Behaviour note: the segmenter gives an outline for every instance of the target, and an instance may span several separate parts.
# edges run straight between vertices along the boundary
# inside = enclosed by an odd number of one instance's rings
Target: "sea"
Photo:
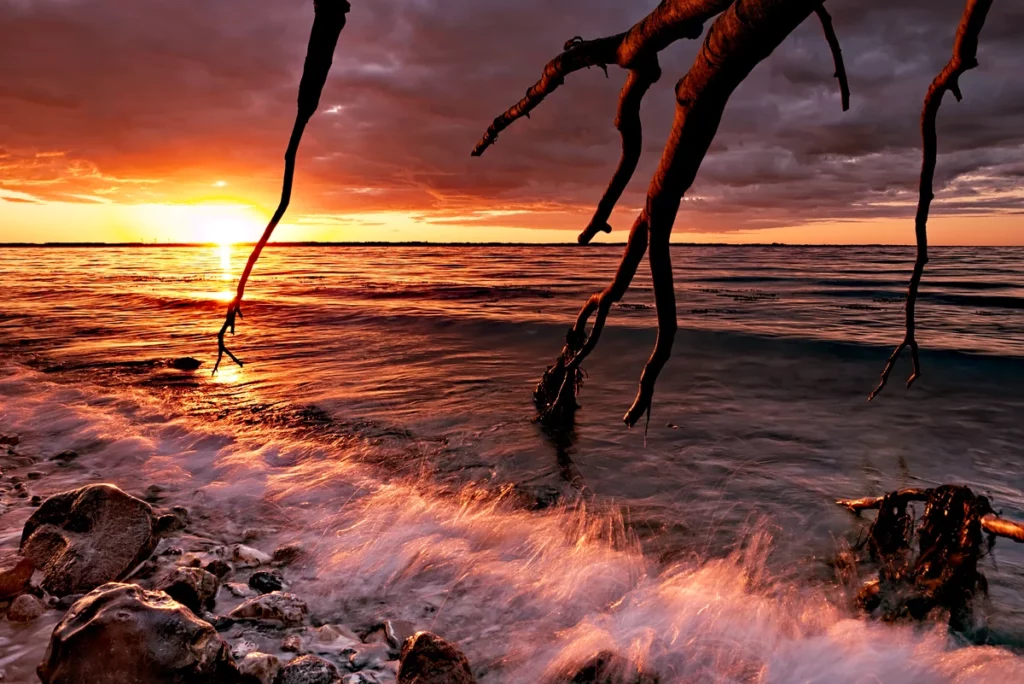
[[[871,569],[836,571],[869,523],[834,504],[835,499],[950,483],[971,486],[1008,519],[1024,520],[1024,248],[933,248],[917,306],[922,376],[908,391],[909,361],[902,358],[880,397],[867,401],[889,354],[902,337],[904,294],[914,258],[912,247],[672,246],[680,329],[671,358],[658,382],[649,423],[627,429],[622,422],[656,335],[656,319],[646,262],[584,365],[587,375],[573,429],[553,431],[535,422],[532,391],[587,297],[610,281],[623,248],[619,246],[269,246],[254,271],[231,347],[245,367],[226,361],[215,375],[216,333],[249,250],[248,246],[0,247],[0,433],[19,435],[20,451],[46,457],[72,448],[79,460],[29,487],[40,496],[91,482],[111,482],[138,496],[157,484],[167,505],[184,505],[207,533],[228,540],[250,536],[266,552],[285,542],[301,544],[309,554],[287,579],[323,621],[360,626],[386,618],[405,620],[460,644],[481,682],[538,682],[605,649],[624,655],[664,683],[1024,682],[1024,546],[1001,538],[980,564],[990,589],[975,605],[989,632],[983,645],[950,634],[941,617],[922,623],[885,623],[862,616],[851,599]],[[0,621],[0,666],[12,681],[30,681],[58,614],[24,626]],[[0,554],[14,551],[31,507],[15,502],[0,507]],[[173,370],[166,363],[182,356],[203,361],[196,372]]]

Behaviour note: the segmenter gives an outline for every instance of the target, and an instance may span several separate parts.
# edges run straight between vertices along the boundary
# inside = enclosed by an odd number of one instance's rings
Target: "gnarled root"
[[[649,228],[648,214],[645,210],[635,222],[614,279],[605,289],[591,296],[581,310],[567,338],[567,344],[560,359],[563,370],[562,382],[553,401],[549,401],[542,409],[540,419],[544,421],[554,420],[568,412],[574,412],[576,408],[575,398],[579,389],[576,379],[581,364],[596,346],[611,308],[626,292],[647,249]],[[565,354],[570,337],[578,347],[570,357]],[[590,317],[597,312],[590,334],[585,333]],[[545,380],[551,372],[550,368],[545,374]]]

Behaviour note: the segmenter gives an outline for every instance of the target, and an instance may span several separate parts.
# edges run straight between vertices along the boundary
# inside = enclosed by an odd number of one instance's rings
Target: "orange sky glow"
[[[227,0],[200,3],[19,1],[0,4],[0,64],[12,65],[0,86],[0,242],[247,242],[256,240],[277,203],[284,147],[294,114],[296,89],[313,11],[309,0],[252,0],[260,10],[241,13]],[[619,157],[619,137],[612,124],[622,71],[575,73],[528,118],[516,122],[482,158],[468,154],[493,117],[517,100],[568,36],[614,34],[642,16],[645,8],[604,0],[567,0],[565,12],[553,17],[539,0],[516,4],[452,0],[441,21],[428,4],[383,0],[353,6],[320,106],[302,141],[291,208],[273,239],[283,241],[571,242],[587,223]],[[835,9],[853,92],[850,111],[841,112],[830,56],[817,25],[802,25],[734,94],[693,188],[685,196],[672,236],[678,242],[846,244],[912,244],[920,155],[919,110],[928,84],[947,59],[962,1],[942,0],[902,11],[875,0]],[[1005,2],[994,8],[979,54],[981,66],[965,76],[963,103],[945,102],[939,116],[940,151],[929,238],[935,245],[1024,245],[1024,136],[1018,122],[1024,102],[1018,27],[1024,25],[1024,8]],[[673,84],[691,63],[699,41],[684,41],[662,54],[664,76],[643,101],[644,150],[641,162],[611,221],[615,231],[597,240],[624,242],[657,163],[674,113]],[[879,37],[876,26],[893,27]]]

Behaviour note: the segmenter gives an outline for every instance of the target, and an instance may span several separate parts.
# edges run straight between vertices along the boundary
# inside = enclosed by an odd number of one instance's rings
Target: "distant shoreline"
[[[416,241],[350,241],[328,242],[307,241],[303,242],[271,242],[266,246],[288,248],[311,247],[446,247],[581,247],[577,242],[446,242]],[[220,243],[207,242],[191,243],[97,242],[46,242],[40,243],[12,242],[0,244],[0,249],[11,248],[179,248],[221,247]],[[867,247],[914,248],[914,244],[893,244],[873,243],[851,244],[787,243],[774,242],[768,243],[711,243],[673,242],[671,246],[694,247],[826,247],[859,248]],[[1019,245],[934,245],[935,248],[1019,248]],[[586,248],[625,247],[625,242],[590,243]],[[252,247],[255,242],[233,243],[233,246]]]

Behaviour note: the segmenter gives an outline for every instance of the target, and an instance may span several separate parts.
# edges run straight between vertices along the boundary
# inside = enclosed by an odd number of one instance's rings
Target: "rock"
[[[385,663],[391,659],[390,647],[385,643],[375,643],[373,644],[361,644],[357,646],[355,651],[349,656],[349,661],[353,670],[372,669],[380,669]]]
[[[397,684],[475,684],[475,680],[466,657],[457,647],[438,636],[429,632],[418,632],[412,636],[403,644],[397,678]]]
[[[244,584],[228,582],[223,585],[232,596],[239,598],[251,598],[259,595],[256,591]]]
[[[260,650],[257,643],[248,639],[243,639],[231,646],[231,654],[234,659],[240,660],[249,653]]]
[[[373,626],[363,639],[367,643],[373,643],[377,642],[386,643],[397,653],[400,651],[405,641],[417,631],[411,622],[400,620],[385,620]]]
[[[279,566],[284,566],[293,563],[304,555],[302,548],[296,544],[281,545],[273,552],[272,559],[272,563]]]
[[[65,612],[75,603],[85,595],[83,594],[71,594],[59,598],[57,601],[56,608],[64,612]]]
[[[272,558],[268,554],[248,546],[241,544],[237,544],[232,547],[232,559],[237,562],[249,567],[255,567],[260,565],[269,563]]]
[[[9,621],[14,622],[28,622],[34,620],[45,612],[46,608],[45,604],[36,597],[30,594],[22,594],[16,598],[12,602],[7,615]]]
[[[146,591],[135,585],[111,583],[97,588],[75,603],[54,630],[43,661],[36,671],[44,684],[122,684],[133,682],[152,684],[189,684],[195,682],[235,683],[240,679],[226,643],[209,624],[198,619],[186,608],[162,592]]]
[[[69,463],[79,457],[78,453],[72,450],[66,450],[54,456],[49,460],[53,461],[57,461],[65,463]]]
[[[33,563],[27,558],[15,554],[0,561],[0,599],[16,596],[26,591],[33,572]]]
[[[280,621],[286,625],[299,625],[305,622],[308,612],[307,604],[300,598],[293,594],[275,591],[270,593],[255,597],[248,600],[230,612],[229,616],[233,618],[243,618]]]
[[[382,684],[382,679],[375,673],[371,671],[359,672],[346,675],[342,679],[342,684]]]
[[[42,497],[38,495],[33,495],[30,500],[30,504],[34,507],[37,507],[41,505],[43,501]]]
[[[279,591],[284,588],[283,579],[279,573],[271,571],[259,571],[251,575],[248,581],[248,586],[258,592],[264,594],[275,591]]]
[[[274,684],[280,669],[280,661],[276,656],[257,651],[253,651],[245,655],[238,664],[238,668],[242,675],[252,682],[258,682],[262,684]]]
[[[226,562],[220,559],[214,559],[206,565],[205,569],[215,575],[219,578],[223,578],[232,571],[232,567]]]
[[[38,480],[43,477],[43,473],[39,471],[31,471],[26,474],[26,477],[30,480]]]
[[[20,439],[18,435],[0,434],[0,445],[11,446],[15,446],[20,443]]]
[[[340,684],[341,676],[336,666],[328,661],[313,655],[305,655],[297,658],[281,667],[274,684]]]
[[[551,680],[549,684],[657,684],[658,677],[641,672],[626,658],[610,651],[601,651],[585,662],[577,669],[572,670]]]
[[[282,642],[281,647],[282,651],[297,653],[303,652],[303,645],[301,637],[296,634],[287,636]]]
[[[149,505],[109,484],[97,484],[51,496],[37,509],[25,524],[21,541],[21,552],[44,574],[41,585],[46,591],[57,596],[88,591],[102,584],[122,578],[149,556],[156,542],[153,532],[154,516]]]
[[[202,364],[202,362],[192,357],[180,357],[169,362],[169,367],[178,370],[189,372],[197,370]]]
[[[156,588],[165,592],[173,599],[184,605],[197,614],[203,609],[212,609],[220,583],[219,579],[211,573],[199,568],[189,567],[179,567],[159,583]]]

